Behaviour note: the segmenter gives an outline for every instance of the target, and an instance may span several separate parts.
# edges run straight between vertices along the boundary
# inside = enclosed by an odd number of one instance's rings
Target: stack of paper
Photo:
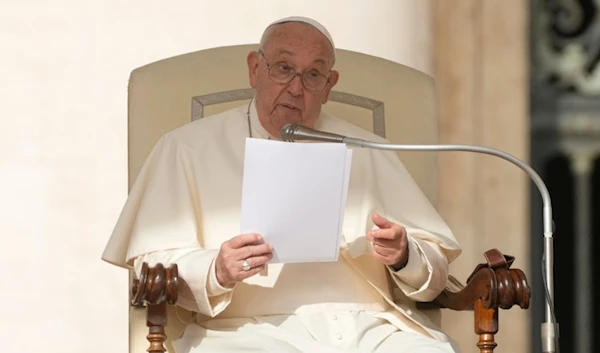
[[[337,261],[350,175],[352,152],[345,144],[333,143],[296,143],[248,138],[246,142],[244,168],[241,213],[241,233],[255,232],[262,235],[265,241],[274,247],[272,263],[287,263]]]

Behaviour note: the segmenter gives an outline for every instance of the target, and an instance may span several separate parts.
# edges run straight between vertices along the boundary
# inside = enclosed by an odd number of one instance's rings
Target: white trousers
[[[280,315],[256,317],[249,319],[213,319],[200,325],[194,324],[188,326],[182,337],[172,342],[175,353],[252,352],[302,353],[340,353],[344,352],[365,353],[457,353],[450,343],[442,342],[416,333],[401,331],[386,321],[375,317],[363,311],[346,313],[322,313],[307,315]]]

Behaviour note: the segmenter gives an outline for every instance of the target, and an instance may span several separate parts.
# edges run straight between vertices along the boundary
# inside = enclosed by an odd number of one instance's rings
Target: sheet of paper
[[[261,234],[266,242],[274,246],[274,256],[270,263],[289,263],[337,261],[349,183],[352,153],[344,144],[334,143],[296,143],[248,138],[246,142],[244,168],[241,213],[241,233],[255,232]]]

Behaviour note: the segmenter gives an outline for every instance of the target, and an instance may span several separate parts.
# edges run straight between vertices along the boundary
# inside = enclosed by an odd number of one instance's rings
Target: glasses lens
[[[327,78],[314,70],[311,70],[304,73],[302,77],[303,78],[303,82],[306,88],[310,90],[321,90],[326,86],[327,82]]]
[[[275,81],[281,83],[286,83],[290,81],[294,77],[295,73],[294,69],[286,65],[282,64],[277,64],[272,66],[269,72],[270,77]]]
[[[280,83],[288,83],[295,77],[296,73],[294,69],[287,65],[283,64],[276,64],[270,68],[269,73],[269,77],[274,81]],[[315,70],[310,70],[303,73],[302,78],[303,84],[307,89],[312,90],[322,90],[326,86],[327,82],[327,78],[319,73]]]

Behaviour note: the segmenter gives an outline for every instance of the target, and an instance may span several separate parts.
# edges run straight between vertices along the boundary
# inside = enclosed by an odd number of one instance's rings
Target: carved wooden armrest
[[[524,273],[518,269],[510,269],[515,257],[504,255],[495,248],[484,253],[487,262],[477,266],[472,275],[468,278],[465,287],[454,279],[454,288],[447,288],[432,303],[418,303],[417,307],[421,309],[438,308],[445,308],[458,311],[474,310],[475,333],[479,335],[479,341],[477,345],[482,353],[491,353],[497,345],[494,340],[494,336],[498,331],[498,309],[509,309],[515,305],[528,310],[531,291]],[[131,305],[138,306],[147,305],[147,325],[149,329],[148,340],[150,344],[149,353],[163,353],[167,351],[163,344],[166,340],[165,328],[167,324],[167,305],[174,305],[177,300],[178,271],[175,263],[166,269],[161,263],[151,268],[144,262],[139,279],[133,280],[131,292]]]
[[[147,306],[147,324],[149,331],[147,338],[151,345],[146,352],[153,353],[163,353],[167,351],[164,345],[167,337],[165,332],[165,328],[167,324],[167,305],[173,305],[176,303],[178,294],[178,269],[176,264],[171,265],[170,267],[165,269],[163,265],[159,264],[150,268],[147,263],[143,263],[139,279],[134,279],[132,283],[131,292],[131,304],[135,306]]]
[[[435,307],[459,311],[468,310],[474,310],[475,333],[479,335],[479,341],[477,345],[482,353],[491,353],[497,345],[493,337],[498,331],[499,327],[498,320],[498,309],[509,309],[516,305],[524,309],[529,309],[531,290],[524,273],[518,269],[511,269],[510,267],[514,261],[514,257],[502,254],[498,249],[485,251],[486,263],[479,264],[467,280],[467,284],[461,288],[447,288],[431,303],[418,303],[417,307],[423,309]],[[452,278],[453,287],[458,287],[457,281]]]

